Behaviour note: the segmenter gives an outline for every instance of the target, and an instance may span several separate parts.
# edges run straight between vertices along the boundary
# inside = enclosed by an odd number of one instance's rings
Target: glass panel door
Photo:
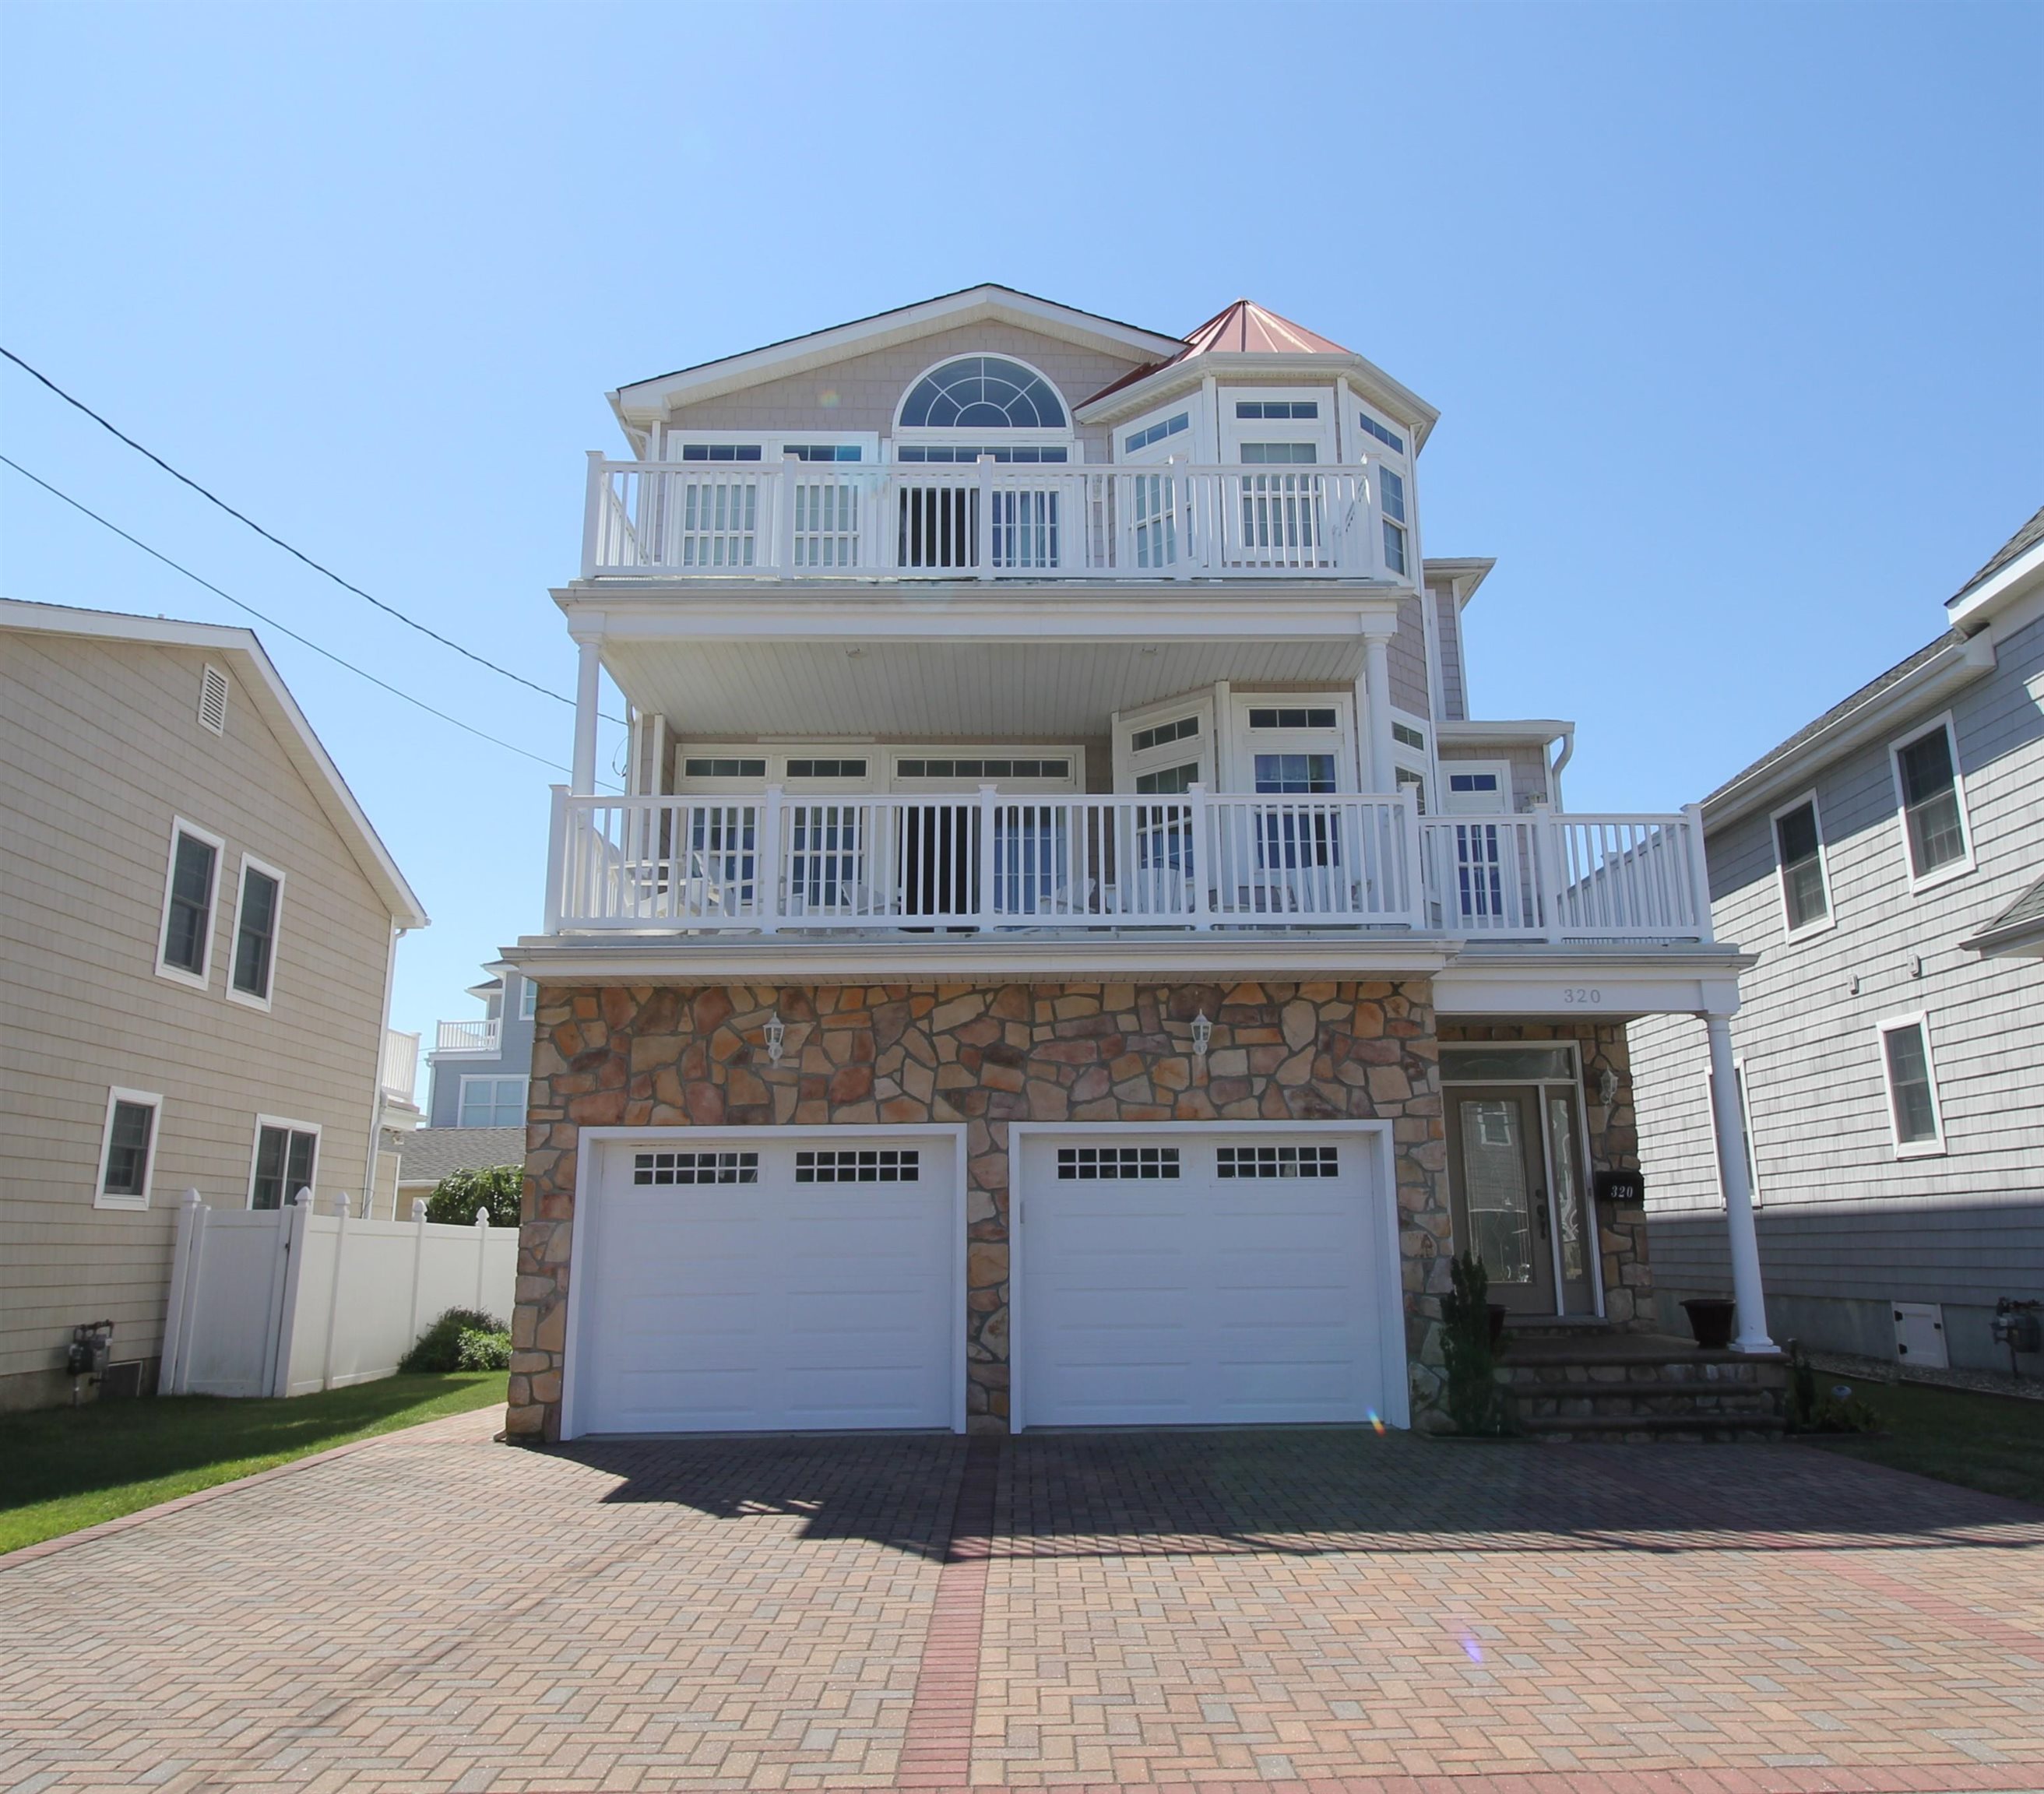
[[[1548,1155],[1564,1313],[1592,1316],[1596,1308],[1593,1259],[1596,1249],[1594,1221],[1581,1170],[1581,1132],[1573,1093],[1549,1088],[1544,1093],[1546,1108]]]
[[[1551,1224],[1548,1209],[1539,1090],[1536,1088],[1463,1088],[1450,1092],[1450,1185],[1455,1212],[1457,1250],[1472,1251],[1484,1262],[1489,1279],[1489,1299],[1517,1313],[1555,1313]]]

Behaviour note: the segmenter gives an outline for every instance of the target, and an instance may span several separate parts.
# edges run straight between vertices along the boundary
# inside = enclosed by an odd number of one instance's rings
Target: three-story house
[[[1588,816],[1562,807],[1571,724],[1470,716],[1462,617],[1492,564],[1427,552],[1418,465],[1436,413],[1370,360],[1245,300],[1181,340],[989,285],[633,384],[611,395],[629,458],[590,457],[581,576],[554,594],[581,654],[574,779],[555,803],[544,929],[505,953],[540,989],[528,1112],[528,1195],[509,1423],[513,1437],[669,1430],[1428,1419],[1439,1402],[1439,1305],[1453,1250],[1474,1250],[1520,1325],[1636,1326],[1646,1295],[1624,1024],[1648,1012],[1692,1016],[1722,1056],[1742,958],[1713,939],[1695,814]],[[597,701],[605,673],[629,707],[628,789],[596,792]],[[1728,1218],[1746,1349],[1769,1350],[1748,1215]]]

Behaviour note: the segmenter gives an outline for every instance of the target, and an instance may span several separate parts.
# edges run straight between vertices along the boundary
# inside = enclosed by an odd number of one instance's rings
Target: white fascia
[[[1339,938],[1301,932],[1296,939],[1190,933],[1139,939],[1113,935],[922,940],[770,936],[578,935],[525,937],[505,955],[517,968],[552,982],[712,984],[943,983],[995,980],[1020,982],[1149,982],[1172,978],[1229,982],[1270,977],[1312,979],[1438,974],[1455,955],[1454,943],[1426,939]]]
[[[1291,640],[1351,640],[1359,636],[1395,636],[1402,587],[1384,582],[1257,582],[1251,594],[1240,582],[1167,582],[1131,592],[1114,583],[897,582],[809,590],[770,583],[636,584],[612,582],[558,589],[552,594],[577,640],[820,640],[971,641],[1041,645],[1047,641],[1124,642]]]
[[[1997,661],[1992,636],[1984,633],[1950,644],[1907,676],[1884,688],[1818,733],[1704,803],[1705,828],[1713,831],[1811,785],[1819,769],[1873,740],[1902,728],[1909,715],[1942,708],[1950,693],[1992,671]]]

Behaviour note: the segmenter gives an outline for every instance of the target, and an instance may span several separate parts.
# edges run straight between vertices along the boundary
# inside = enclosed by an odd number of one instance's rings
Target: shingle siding
[[[1812,775],[1823,828],[1834,928],[1787,941],[1769,815],[1762,811],[1712,832],[1708,843],[1717,934],[1761,955],[1742,981],[1742,1007],[1731,1024],[1735,1051],[1744,1060],[1762,1212],[1760,1236],[1770,1300],[1917,1300],[1991,1306],[1998,1296],[2044,1294],[2044,961],[1985,958],[1958,943],[2013,901],[2037,875],[2044,832],[2044,620],[2004,638],[1994,672]],[[1689,1018],[1660,1017],[1633,1024],[1654,1258],[1663,1286],[1682,1293],[1724,1282],[1721,1220],[1681,1221],[1682,1212],[1721,1213],[1708,1127],[1702,1026]],[[1975,868],[1947,883],[1912,894],[1888,744],[1948,709],[1954,723]],[[1927,1016],[1948,1151],[1942,1157],[1898,1158],[1892,1143],[1877,1023],[1919,1011]]]
[[[720,428],[766,430],[797,428],[821,431],[892,432],[896,411],[911,382],[935,364],[952,356],[969,354],[1009,355],[1038,369],[1058,388],[1070,408],[1142,363],[1142,356],[1116,357],[1011,325],[988,322],[930,336],[678,409],[670,419],[673,427],[686,430]],[[1076,430],[1089,464],[1112,460],[1110,432],[1083,424]]]
[[[153,1356],[159,1343],[175,1208],[187,1187],[229,1207],[246,1204],[257,1112],[320,1124],[319,1193],[363,1191],[379,1058],[390,916],[239,683],[230,691],[224,738],[197,720],[202,651],[10,632],[0,634],[0,832],[9,845],[0,872],[0,1377],[52,1369],[74,1323],[113,1318],[117,1361]],[[173,815],[222,836],[206,989],[199,992],[156,975],[154,966]],[[140,1212],[93,1207],[109,1086],[163,1095],[151,1208]],[[225,1001],[240,861],[246,852],[286,874],[270,1012]]]

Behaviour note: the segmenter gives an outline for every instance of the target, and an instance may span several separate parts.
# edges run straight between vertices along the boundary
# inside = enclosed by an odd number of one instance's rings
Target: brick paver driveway
[[[2009,1788],[2044,1787],[2044,1513],[1787,1446],[1637,1448],[1466,1445],[1335,1432],[1032,1437],[996,1446],[938,1438],[630,1442],[529,1454],[490,1442],[486,1418],[463,1416],[0,1567],[0,1788],[537,1789],[1237,1784],[1457,1789]]]

